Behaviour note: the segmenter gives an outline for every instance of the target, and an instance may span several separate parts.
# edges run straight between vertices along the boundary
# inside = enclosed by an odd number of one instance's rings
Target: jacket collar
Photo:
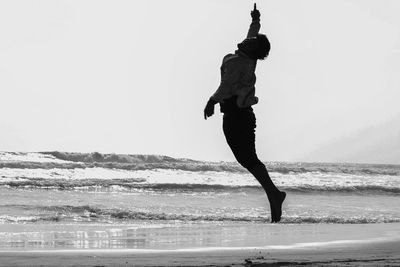
[[[235,52],[235,54],[239,55],[240,56],[244,57],[250,60],[256,61],[257,60],[253,59],[247,55],[247,54],[243,52],[239,49],[238,48]]]

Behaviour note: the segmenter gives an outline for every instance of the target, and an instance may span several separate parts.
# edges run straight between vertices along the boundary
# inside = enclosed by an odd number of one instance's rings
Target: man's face
[[[247,38],[242,42],[238,44],[238,47],[239,49],[247,54],[251,54],[256,51],[258,47],[258,43],[256,37],[251,37],[253,38]]]

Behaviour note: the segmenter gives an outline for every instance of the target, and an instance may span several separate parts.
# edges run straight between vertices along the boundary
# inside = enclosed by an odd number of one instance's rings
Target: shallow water
[[[159,192],[152,192],[146,191],[140,192],[60,191],[37,189],[19,189],[1,188],[0,193],[1,197],[0,212],[0,219],[3,223],[66,222],[99,222],[106,223],[156,221],[167,224],[171,221],[192,222],[200,221],[231,222],[270,222],[269,205],[265,193],[260,189],[247,189],[240,192]],[[325,194],[289,192],[284,205],[282,223],[359,223],[400,222],[400,197],[392,195],[357,195],[346,193],[323,193]]]
[[[141,229],[157,235],[156,229],[172,229],[205,224],[211,228],[222,224],[226,226],[245,225],[241,230],[269,223],[269,205],[265,194],[253,177],[235,163],[204,162],[156,156],[85,154],[56,152],[50,153],[32,153],[0,152],[0,234],[3,248],[18,246],[18,236],[22,241],[22,247],[35,247],[27,241],[37,242],[47,247],[56,248],[58,243],[77,248],[82,246],[76,242],[80,226],[86,229],[86,242],[90,243],[94,235],[101,232],[112,237],[114,227],[119,234],[128,235],[128,229]],[[394,165],[293,163],[266,163],[272,178],[279,188],[286,191],[288,195],[283,208],[282,224],[290,225],[307,224],[386,224],[400,222],[400,166]],[[70,230],[76,243],[68,243],[69,237],[58,230],[61,224]],[[35,239],[32,231],[24,236],[20,231],[28,228],[42,227]],[[131,247],[135,244],[119,240],[114,246]],[[52,236],[56,231],[59,238]],[[99,230],[99,224],[106,230]]]
[[[184,223],[180,222],[160,223],[147,221],[139,223],[117,223],[113,224],[101,223],[50,223],[4,224],[0,226],[0,251],[55,250],[103,249],[107,250],[136,249],[143,252],[147,250],[176,250],[187,249],[198,250],[222,248],[227,249],[233,248],[260,249],[295,249],[311,247],[348,246],[352,244],[365,244],[400,241],[400,224],[396,223],[388,225],[377,224],[277,224],[230,222],[202,222]]]

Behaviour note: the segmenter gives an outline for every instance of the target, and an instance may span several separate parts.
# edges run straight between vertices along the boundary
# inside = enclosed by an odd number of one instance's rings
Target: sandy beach
[[[216,248],[193,250],[148,251],[132,250],[111,250],[49,251],[5,252],[0,253],[1,261],[0,266],[274,266],[307,265],[330,266],[400,266],[400,260],[399,252],[400,242],[389,242],[362,246],[354,245],[321,248],[317,246],[300,249],[289,249],[237,248],[232,249]]]
[[[304,224],[300,225],[288,224],[222,224],[218,225],[205,223],[201,224],[180,226],[144,228],[138,228],[134,229],[128,225],[119,227],[118,235],[120,240],[130,240],[130,246],[124,246],[110,235],[98,235],[95,244],[119,244],[106,248],[89,248],[90,242],[94,242],[93,233],[99,230],[89,230],[81,234],[84,228],[80,228],[80,234],[73,237],[73,229],[77,230],[76,226],[60,225],[50,232],[47,226],[46,236],[37,225],[32,231],[36,234],[36,241],[23,240],[21,235],[17,239],[27,245],[17,248],[11,246],[5,247],[4,239],[0,256],[0,266],[163,266],[266,266],[270,265],[279,266],[304,264],[330,266],[346,265],[355,266],[374,266],[378,265],[395,266],[400,265],[400,224],[396,223],[388,224],[355,224],[349,225],[327,224]],[[69,240],[80,239],[77,244],[86,244],[87,249],[83,246],[70,247],[63,233],[69,233]],[[25,237],[29,239],[29,225],[25,225],[25,230],[18,226],[15,233],[24,233]],[[29,242],[42,243],[41,248],[29,249]],[[10,231],[15,226],[9,225],[1,225],[0,230]],[[53,239],[56,235],[59,246],[54,246],[55,242],[48,233],[54,233]],[[109,226],[109,232],[116,231],[116,226]],[[98,226],[106,231],[105,226]],[[139,238],[143,242],[136,242]]]

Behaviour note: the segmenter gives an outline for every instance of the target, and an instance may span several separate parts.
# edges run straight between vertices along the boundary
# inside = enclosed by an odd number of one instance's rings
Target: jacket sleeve
[[[241,71],[240,64],[237,63],[239,62],[230,62],[228,63],[223,63],[222,67],[221,68],[222,75],[221,76],[221,82],[218,88],[215,93],[211,96],[211,99],[217,102],[223,102],[223,100],[232,96],[233,91],[233,87],[239,82],[241,75]]]
[[[250,25],[247,36],[247,38],[256,37],[259,32],[260,28],[261,28],[260,21],[258,20],[254,20]]]

